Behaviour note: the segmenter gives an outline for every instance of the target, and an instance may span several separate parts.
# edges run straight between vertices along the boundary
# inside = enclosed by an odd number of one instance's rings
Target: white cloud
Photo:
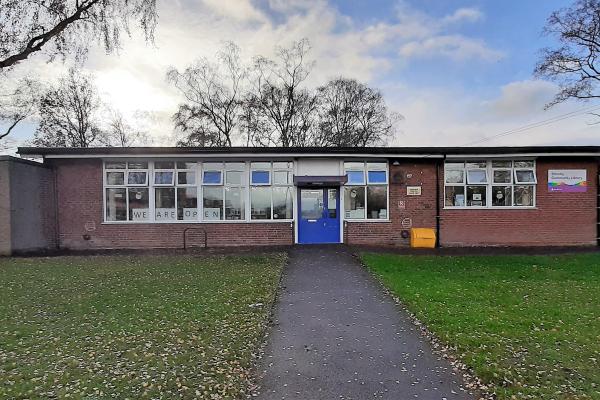
[[[474,8],[460,8],[451,14],[446,16],[442,18],[442,23],[446,25],[450,24],[454,24],[464,22],[476,22],[482,20],[484,17],[483,13],[479,10]]]
[[[202,0],[207,7],[216,14],[222,17],[228,18],[232,18],[239,21],[255,21],[264,22],[266,18],[263,13],[253,6],[250,0]]]
[[[495,98],[484,98],[474,89],[415,87],[398,76],[384,77],[389,67],[420,62],[421,58],[444,57],[454,60],[496,61],[504,55],[501,51],[491,48],[483,41],[453,32],[459,24],[479,22],[485,16],[476,9],[459,9],[443,17],[435,18],[403,3],[398,4],[394,22],[379,22],[360,25],[323,1],[275,0],[259,3],[269,9],[261,9],[251,0],[232,1],[218,0],[160,2],[160,17],[155,46],[145,45],[138,35],[126,40],[119,55],[105,55],[102,49],[91,49],[87,69],[96,73],[98,86],[104,99],[130,117],[139,110],[151,113],[150,129],[156,145],[173,145],[171,116],[180,100],[178,94],[165,80],[165,72],[168,66],[183,68],[200,56],[212,57],[224,41],[233,40],[240,46],[244,59],[257,54],[272,55],[274,45],[286,45],[307,36],[313,47],[311,57],[318,61],[309,84],[315,86],[334,76],[347,75],[363,81],[380,83],[391,108],[405,116],[399,127],[403,133],[394,141],[394,145],[460,145],[557,114],[577,106],[562,106],[544,113],[543,105],[553,89],[549,83],[534,81],[513,82],[500,88]],[[590,117],[584,116],[521,134],[487,142],[483,144],[517,144],[570,143],[577,138],[579,142],[598,143],[597,127],[588,125]],[[67,68],[59,62],[48,64],[38,61],[26,64],[38,75],[52,79]]]
[[[487,146],[553,145],[600,144],[597,125],[590,124],[598,119],[588,114],[581,114],[544,125],[506,135],[504,133],[570,113],[587,106],[580,103],[567,103],[558,105],[549,110],[544,110],[544,96],[553,94],[547,83],[534,81],[519,81],[510,83],[501,88],[498,96],[490,99],[482,99],[475,93],[466,90],[460,91],[441,88],[422,88],[408,85],[398,90],[386,91],[389,102],[394,109],[400,110],[405,118],[399,125],[400,132],[392,144],[402,146],[462,146],[466,145]],[[518,107],[525,108],[525,112],[519,112]],[[530,100],[520,100],[521,96]]]
[[[491,49],[481,40],[472,39],[459,35],[439,35],[418,41],[413,41],[405,44],[400,47],[399,54],[404,57],[411,58],[415,57],[430,58],[440,56],[447,57],[457,61],[463,61],[471,59],[475,59],[490,62],[501,60],[506,55],[501,51]]]
[[[557,85],[547,81],[535,80],[520,81],[512,82],[501,87],[501,93],[500,97],[490,102],[491,111],[503,117],[511,117],[529,115],[538,113],[544,109],[544,106],[550,102],[559,89]]]

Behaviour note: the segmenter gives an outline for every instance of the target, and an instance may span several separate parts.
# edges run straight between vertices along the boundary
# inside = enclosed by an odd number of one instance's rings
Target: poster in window
[[[548,170],[548,192],[587,192],[587,181],[586,170],[569,170],[566,169],[562,170]]]
[[[221,220],[220,216],[221,210],[220,208],[204,208],[204,220]]]

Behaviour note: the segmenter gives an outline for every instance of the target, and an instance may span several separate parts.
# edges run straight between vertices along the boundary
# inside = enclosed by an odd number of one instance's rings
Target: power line
[[[525,131],[544,126],[566,119],[570,118],[593,111],[600,110],[600,105],[596,105],[587,107],[540,121],[528,124],[523,126],[499,133],[495,135],[476,140],[465,144],[462,146],[469,146],[481,143],[514,134],[521,133]]]

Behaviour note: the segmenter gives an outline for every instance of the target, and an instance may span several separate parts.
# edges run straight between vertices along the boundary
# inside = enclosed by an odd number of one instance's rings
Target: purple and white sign
[[[586,170],[568,170],[548,170],[548,192],[587,192],[587,183]]]

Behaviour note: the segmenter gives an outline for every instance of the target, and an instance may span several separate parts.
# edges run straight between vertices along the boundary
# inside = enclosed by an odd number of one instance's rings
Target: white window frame
[[[444,196],[442,200],[444,209],[493,209],[533,209],[537,207],[537,163],[535,159],[522,158],[508,159],[486,159],[486,169],[487,183],[468,183],[468,171],[483,168],[467,168],[467,163],[477,161],[484,161],[482,158],[469,160],[453,159],[447,160],[444,166]],[[469,186],[486,186],[486,206],[471,206],[467,205],[468,201],[467,191]],[[533,205],[529,205],[525,206],[515,205],[515,187],[519,186],[529,186],[533,187]],[[446,204],[446,192],[448,187],[464,187],[464,206],[452,206]],[[493,205],[493,197],[495,187],[511,187],[511,205],[497,206]],[[459,164],[462,163],[464,172],[463,183],[448,183],[446,176],[447,170],[453,170],[452,164]],[[496,183],[494,180],[494,171],[510,171],[511,183]],[[516,171],[533,171],[534,182],[524,182],[522,183],[517,180]],[[511,161],[511,167],[493,167],[494,161]],[[515,167],[515,162],[526,161],[533,162],[533,167]]]
[[[200,185],[200,178],[198,175],[198,162],[194,161],[189,161],[176,161],[175,166],[175,185],[179,187],[195,187]],[[185,173],[194,173],[194,177],[195,182],[193,184],[187,183],[183,184],[179,183],[179,179],[178,177],[180,172]],[[196,164],[194,168],[190,169],[191,168],[178,168],[177,165],[178,162],[193,162]]]
[[[516,185],[526,186],[527,185],[537,185],[537,175],[534,168],[515,168],[514,171],[514,178],[513,178]],[[533,172],[533,181],[531,181],[523,182],[518,179],[518,172]]]
[[[151,163],[145,160],[135,160],[135,162],[146,162],[148,166],[148,169],[129,168],[129,163],[133,160],[124,160],[125,168],[106,168],[106,163],[117,162],[121,162],[121,160],[109,160],[103,160],[103,170],[102,209],[102,219],[103,223],[116,224],[141,223],[148,223],[153,219],[151,203],[152,199],[151,191],[151,185],[149,185],[149,177],[152,171]],[[146,188],[148,191],[148,208],[150,215],[147,221],[133,221],[129,220],[129,187],[134,188]],[[106,199],[107,189],[125,189],[125,195],[126,219],[112,221],[107,219]],[[144,172],[146,176],[145,184],[128,184],[128,176],[130,171],[133,172]],[[107,172],[123,172],[124,176],[124,182],[122,185],[108,184],[107,179]]]
[[[153,170],[153,182],[152,186],[157,187],[170,187],[175,185],[175,175],[176,173],[174,168],[173,170],[167,169],[161,169],[157,170]],[[156,183],[156,175],[161,173],[170,173],[172,174],[171,181],[170,183]]]
[[[270,165],[269,168],[261,168],[253,167],[252,164],[255,163],[265,163],[265,161],[255,161],[250,163],[249,182],[249,186],[271,186],[273,181],[272,177],[273,171],[273,162],[269,162]],[[253,172],[266,172],[269,174],[269,178],[268,183],[254,183],[252,179]]]
[[[132,170],[128,169],[125,175],[125,182],[124,186],[139,187],[144,187],[148,186],[149,180],[149,170],[145,170],[133,169]],[[145,182],[142,184],[130,184],[129,181],[129,174],[132,173],[145,173]],[[113,172],[109,170],[108,172]]]
[[[183,161],[195,163],[194,168],[177,169],[177,160],[173,160],[175,169],[154,169],[155,160],[149,159],[138,160],[134,159],[116,160],[111,158],[103,160],[102,181],[102,224],[146,224],[150,223],[163,224],[173,224],[177,223],[190,224],[225,223],[289,223],[294,221],[296,204],[296,189],[292,182],[285,184],[273,184],[273,162],[289,162],[289,169],[281,168],[275,168],[275,170],[287,171],[293,175],[297,164],[292,159],[273,161],[259,161],[229,160],[225,159],[220,163],[224,167],[220,170],[221,180],[221,185],[211,183],[205,184],[203,180],[203,171],[206,164],[211,166],[206,171],[219,171],[214,168],[215,160],[187,159]],[[293,199],[292,204],[293,210],[291,218],[281,219],[273,219],[273,200],[271,191],[271,214],[270,219],[251,220],[251,203],[250,190],[251,186],[265,187],[263,184],[251,185],[250,180],[251,162],[270,162],[271,167],[269,174],[271,183],[269,187],[290,187]],[[198,218],[191,220],[156,220],[155,189],[160,188],[173,188],[175,192],[175,209],[178,209],[178,188],[196,188]],[[222,190],[223,206],[223,220],[203,220],[204,213],[203,190],[204,186],[220,186]],[[149,219],[144,221],[129,221],[129,188],[130,188],[146,188],[148,192],[148,198]],[[241,188],[243,192],[245,218],[238,220],[225,220],[225,187],[234,187]],[[121,189],[125,190],[126,219],[119,221],[111,221],[107,219],[106,200],[107,189]],[[127,174],[129,162],[146,162],[149,169],[131,169],[131,171],[146,172],[146,185],[138,184],[127,185]],[[173,171],[173,181],[171,185],[165,184],[154,184],[154,171]],[[107,185],[107,172],[124,172],[124,185]],[[177,176],[178,172],[194,172],[196,177],[195,184],[179,184]],[[237,171],[242,173],[242,184],[226,184],[226,171]],[[123,162],[126,168],[115,168],[107,169],[105,164]],[[241,164],[240,168],[228,168],[227,164],[236,163]],[[172,161],[170,160],[158,159],[157,161]]]
[[[223,162],[219,163],[213,162],[206,163],[202,163],[201,168],[201,176],[200,185],[205,186],[222,186],[224,181],[224,167]],[[218,183],[207,183],[204,179],[204,174],[207,172],[218,172],[220,175],[220,179]],[[216,168],[213,164],[221,164],[221,169]],[[207,164],[210,164],[210,167],[206,167]]]
[[[292,209],[292,218],[280,219],[274,219],[273,194],[273,187],[292,187],[292,207],[296,207],[294,199],[296,192],[292,181],[285,184],[275,184],[273,178],[275,171],[286,171],[293,174],[294,172],[294,162],[290,160],[285,160],[283,161],[253,161],[249,163],[248,168],[249,172],[248,176],[247,195],[248,200],[247,217],[249,221],[256,223],[267,221],[274,222],[290,222],[294,220],[295,211]],[[270,207],[270,217],[267,219],[252,219],[252,214],[251,193],[253,187],[269,187]],[[252,183],[252,171],[263,171],[269,173],[269,183]],[[290,166],[287,168],[277,167],[273,166],[275,162],[287,162]],[[252,163],[266,163],[269,162],[269,168],[262,167],[258,168],[252,166]]]
[[[363,184],[351,183],[347,183],[340,187],[340,202],[342,206],[340,207],[341,217],[341,221],[354,222],[367,222],[371,223],[384,222],[390,222],[390,204],[389,199],[390,195],[389,178],[389,162],[385,160],[348,160],[342,161],[342,164],[345,175],[350,171],[355,172],[362,172],[363,176]],[[365,198],[364,213],[364,218],[346,218],[345,201],[346,191],[346,187],[351,188],[355,188],[359,187],[363,189]],[[386,187],[386,207],[387,213],[386,218],[368,218],[368,187]],[[375,168],[368,166],[371,164],[385,164],[386,183],[369,183],[368,172],[371,171],[382,171],[380,167]],[[346,166],[347,163],[362,164],[362,167],[356,165]]]

